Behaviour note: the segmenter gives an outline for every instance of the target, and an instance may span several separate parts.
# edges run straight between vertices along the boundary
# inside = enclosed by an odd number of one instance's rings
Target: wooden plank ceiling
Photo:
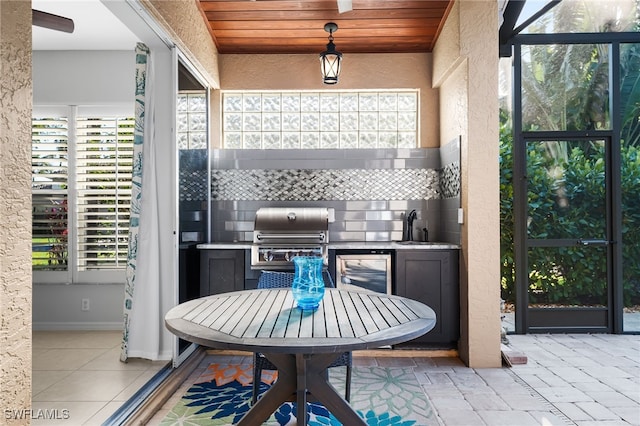
[[[402,53],[431,52],[454,0],[352,0],[352,11],[338,13],[337,0],[198,0],[204,18],[208,23],[210,32],[219,52],[225,54],[318,54],[325,49],[329,34],[323,30],[326,22],[335,22],[339,28],[334,34],[334,42],[337,50],[343,53]]]

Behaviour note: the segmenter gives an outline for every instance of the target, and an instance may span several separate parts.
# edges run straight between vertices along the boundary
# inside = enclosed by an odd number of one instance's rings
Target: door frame
[[[601,136],[611,131],[586,132],[593,136],[568,137],[569,132],[538,132],[524,133],[521,144],[525,154],[523,171],[518,170],[517,176],[521,177],[521,186],[525,215],[520,218],[524,228],[524,254],[525,258],[523,282],[517,282],[523,287],[518,287],[525,300],[526,318],[527,332],[598,333],[611,333],[614,315],[614,281],[613,270],[614,248],[618,245],[613,236],[613,192],[612,178],[613,174],[612,159],[612,141],[610,136],[605,137]],[[529,271],[527,254],[531,248],[551,248],[588,246],[592,235],[584,235],[579,238],[552,238],[546,239],[528,238],[526,226],[528,203],[528,182],[526,158],[527,143],[544,143],[558,140],[569,142],[603,141],[605,145],[604,155],[605,169],[605,239],[593,245],[605,246],[606,260],[606,307],[583,306],[575,307],[542,308],[529,306]],[[557,138],[558,133],[563,135],[562,139]],[[580,243],[585,236],[585,243]]]
[[[518,35],[513,38],[513,141],[514,231],[515,303],[515,333],[520,334],[539,332],[605,332],[618,334],[623,332],[622,237],[621,150],[620,134],[621,128],[620,84],[620,43],[637,43],[636,36],[625,33],[594,33],[592,34],[534,34]],[[602,328],[574,327],[530,327],[530,314],[528,304],[528,266],[527,255],[530,245],[527,239],[527,192],[526,169],[526,143],[532,140],[574,140],[576,139],[602,139],[610,141],[605,154],[608,168],[607,185],[610,189],[607,196],[608,230],[608,239],[611,243],[607,251],[607,273],[609,306],[606,315],[607,326]],[[609,130],[524,132],[522,128],[522,64],[521,57],[523,45],[542,45],[544,44],[607,44],[609,48],[609,99],[611,125]],[[585,312],[580,310],[568,311],[564,313],[579,315]]]

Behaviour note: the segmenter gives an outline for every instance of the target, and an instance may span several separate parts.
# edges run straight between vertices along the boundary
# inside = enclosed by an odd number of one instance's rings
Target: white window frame
[[[32,282],[38,284],[101,284],[122,283],[126,282],[126,268],[79,271],[77,265],[77,225],[78,221],[77,212],[78,194],[75,176],[76,170],[76,117],[134,117],[134,104],[119,104],[105,106],[42,106],[34,105],[32,117],[65,117],[68,121],[68,191],[67,195],[68,211],[68,267],[66,271],[33,271]]]

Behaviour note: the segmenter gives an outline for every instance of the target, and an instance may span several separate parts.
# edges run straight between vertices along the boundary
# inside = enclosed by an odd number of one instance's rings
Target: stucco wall
[[[468,0],[461,2],[460,17],[460,43],[462,55],[468,58],[469,122],[469,135],[467,143],[462,150],[462,181],[463,206],[467,217],[462,233],[462,241],[466,248],[463,262],[466,267],[468,281],[467,294],[469,365],[473,367],[497,367],[501,365],[500,342],[500,236],[499,209],[499,134],[498,77],[498,16],[496,1],[476,1]]]
[[[443,81],[439,89],[443,95],[440,102],[441,118],[441,138],[442,142],[451,140],[462,134],[464,139],[468,139],[468,111],[469,107],[468,90],[468,65],[466,61],[461,61],[458,66],[449,72],[448,78]]]
[[[431,88],[432,54],[418,54],[344,54],[343,65],[338,85],[329,86],[322,83],[319,60],[318,55],[219,55],[221,88],[228,90],[334,90],[420,88],[420,139],[422,147],[439,147],[439,133],[438,90]],[[212,143],[219,148],[219,115],[216,110],[212,119]],[[212,106],[220,105],[214,100]],[[335,40],[339,50],[339,39]],[[216,101],[220,93],[215,93]]]
[[[11,424],[28,424],[27,420],[12,420],[12,411],[7,419],[5,410],[27,410],[31,405],[31,259],[31,78],[31,3],[22,1],[4,2],[0,3],[0,89],[2,106],[0,110],[0,180],[2,223],[0,230],[0,329],[0,408],[4,422]]]
[[[461,231],[460,283],[461,287],[461,338],[459,348],[461,358],[471,367],[500,367],[500,329],[499,212],[498,76],[497,5],[494,1],[462,0],[455,3],[434,50],[434,85],[440,88],[441,136],[443,143],[461,134],[461,201],[465,216]]]
[[[212,88],[219,88],[218,61],[218,53],[207,27],[197,1],[193,0],[141,0],[141,2],[157,22],[169,33],[185,55],[198,69],[208,81]]]
[[[460,11],[460,2],[455,2],[449,14],[436,44],[433,50],[433,87],[439,87],[459,65],[464,60],[461,55],[460,50],[460,21],[459,17]]]

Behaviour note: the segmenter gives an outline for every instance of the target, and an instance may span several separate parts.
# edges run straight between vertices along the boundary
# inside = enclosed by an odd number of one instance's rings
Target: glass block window
[[[207,149],[207,96],[205,92],[184,92],[177,95],[177,125],[178,149]]]
[[[418,90],[374,91],[352,92],[327,91],[319,92],[244,92],[222,91],[222,103],[223,147],[227,149],[346,149],[369,148],[414,148],[418,146]]]

